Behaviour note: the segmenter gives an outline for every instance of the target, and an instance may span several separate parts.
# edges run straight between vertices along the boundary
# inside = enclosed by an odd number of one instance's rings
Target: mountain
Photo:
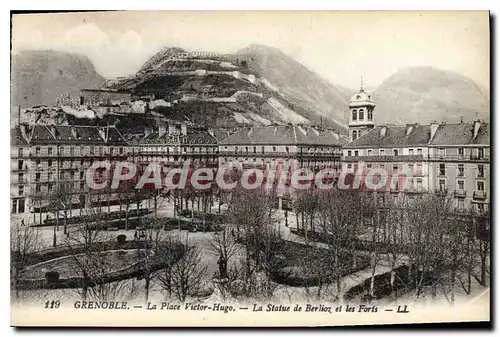
[[[130,91],[137,95],[154,94],[156,98],[152,110],[168,119],[179,120],[186,120],[211,127],[224,127],[229,128],[245,125],[263,125],[291,123],[304,124],[322,123],[326,126],[334,127],[341,133],[346,133],[345,124],[341,118],[337,119],[332,112],[331,105],[326,101],[337,102],[346,109],[347,104],[341,94],[335,91],[332,86],[303,66],[273,48],[263,46],[258,50],[251,46],[235,54],[223,54],[194,52],[190,53],[178,48],[164,48],[150,58],[135,75],[126,78],[108,82],[108,88]],[[292,84],[298,81],[302,83],[298,89]],[[274,69],[279,65],[280,70]],[[299,81],[300,76],[305,78]]]
[[[461,116],[465,122],[479,118],[489,121],[490,109],[490,104],[487,91],[471,79],[457,73],[429,67],[408,67],[400,70],[383,82],[373,93],[374,100],[377,105],[374,116],[376,123],[393,123],[402,124],[415,122],[424,123],[429,123],[434,120],[449,122],[460,122]]]
[[[307,111],[307,117],[317,123],[321,121],[333,124],[337,126],[345,126],[347,120],[348,104],[344,88],[340,89],[330,83],[298,62],[286,55],[276,48],[256,44],[252,44],[236,53],[236,55],[247,62],[250,69],[254,71],[260,76],[265,78],[280,90],[291,103]]]
[[[87,88],[99,88],[105,79],[97,73],[91,61],[85,56],[79,54],[53,51],[42,51],[26,50],[12,56],[11,73],[11,105],[20,105],[23,107],[28,107],[36,105],[54,105],[58,97],[63,94],[69,94],[78,95],[80,89]]]

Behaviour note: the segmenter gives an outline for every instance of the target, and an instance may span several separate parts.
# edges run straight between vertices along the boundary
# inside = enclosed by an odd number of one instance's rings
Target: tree
[[[11,271],[11,285],[15,292],[15,297],[18,301],[20,294],[18,284],[23,277],[26,266],[32,264],[32,260],[33,254],[41,250],[42,243],[40,234],[38,230],[23,222],[20,224],[15,224],[11,227],[10,236]]]
[[[85,206],[81,211],[82,222],[69,231],[65,243],[67,247],[71,252],[69,266],[81,279],[80,285],[76,290],[84,301],[90,298],[101,300],[112,300],[114,295],[120,291],[116,288],[121,288],[122,284],[118,282],[107,284],[103,282],[106,274],[109,273],[110,263],[109,259],[102,253],[105,249],[104,244],[111,239],[106,230],[107,225],[98,201],[100,194],[89,193],[86,197]],[[94,207],[96,200],[99,207]]]
[[[184,302],[188,296],[196,293],[200,290],[204,276],[206,275],[207,269],[207,265],[203,263],[202,255],[196,246],[192,246],[186,238],[183,254],[179,260],[165,268],[163,273],[159,274],[159,279],[163,289],[167,290],[170,295],[174,295],[180,302]]]
[[[218,278],[223,279],[228,279],[228,265],[231,259],[240,249],[239,245],[236,241],[235,236],[231,235],[227,227],[225,227],[219,232],[214,232],[213,236],[209,242],[209,247],[211,252],[217,257],[219,269],[218,274]]]

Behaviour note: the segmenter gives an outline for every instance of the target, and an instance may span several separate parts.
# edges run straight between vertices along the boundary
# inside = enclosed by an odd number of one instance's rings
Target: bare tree
[[[189,295],[194,295],[200,290],[202,283],[207,271],[207,265],[203,263],[202,255],[196,246],[191,246],[186,238],[183,254],[179,260],[171,264],[160,273],[158,277],[162,288],[167,291],[170,296],[172,295],[176,297],[180,302],[184,302]]]
[[[240,247],[236,241],[236,237],[233,235],[231,235],[227,227],[225,227],[219,232],[214,232],[210,241],[209,242],[209,246],[210,250],[218,259],[218,263],[219,269],[218,274],[218,278],[223,279],[228,279],[228,265],[232,257],[239,251]]]
[[[15,292],[15,298],[18,300],[20,296],[19,280],[23,278],[25,268],[32,263],[32,255],[42,249],[42,244],[41,237],[37,229],[28,225],[23,223],[19,224],[14,224],[11,229],[10,234],[11,271],[11,285]]]

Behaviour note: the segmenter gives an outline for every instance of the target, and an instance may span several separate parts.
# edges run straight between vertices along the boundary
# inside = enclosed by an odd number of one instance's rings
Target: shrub
[[[126,235],[122,234],[121,234],[117,236],[117,240],[120,245],[125,244],[127,237],[126,239]]]
[[[60,274],[58,272],[54,271],[50,271],[45,273],[45,277],[48,282],[51,283],[57,282],[59,279]]]

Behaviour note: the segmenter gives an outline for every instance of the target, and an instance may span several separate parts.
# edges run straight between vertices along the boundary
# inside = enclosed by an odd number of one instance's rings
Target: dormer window
[[[353,110],[352,113],[352,120],[355,121],[357,120],[357,110]]]
[[[363,120],[364,118],[364,111],[365,110],[361,109],[359,111],[359,120]]]
[[[356,98],[359,99],[362,97],[359,95],[357,95]]]

